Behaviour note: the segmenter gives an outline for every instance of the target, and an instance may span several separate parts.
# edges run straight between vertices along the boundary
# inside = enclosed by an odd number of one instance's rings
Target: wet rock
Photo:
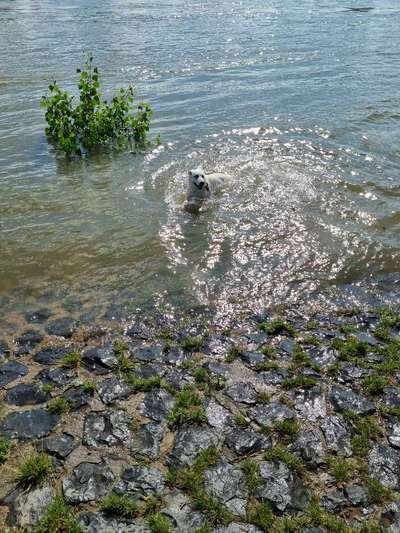
[[[295,443],[294,444],[293,449],[299,452],[301,457],[308,467],[314,470],[325,463],[325,455],[326,457],[325,445],[322,433],[316,426],[311,428],[301,430]]]
[[[259,424],[265,426],[274,426],[277,422],[281,422],[287,419],[291,419],[295,418],[295,412],[286,405],[280,402],[272,402],[267,405],[259,405],[251,409],[249,413],[250,417],[255,420]]]
[[[97,388],[99,396],[103,402],[108,405],[114,403],[118,399],[122,399],[128,397],[132,392],[131,387],[116,377],[112,377],[101,382]]]
[[[156,421],[164,421],[174,406],[175,400],[171,394],[162,389],[154,389],[144,394],[144,398],[139,407],[139,412],[146,417]]]
[[[301,480],[289,469],[287,465],[280,461],[268,461],[260,463],[260,471],[262,482],[255,495],[263,501],[270,503],[274,509],[281,513],[285,511],[304,511],[308,504],[309,499],[308,494]]]
[[[6,399],[7,403],[18,406],[38,404],[45,402],[49,396],[49,395],[43,392],[42,388],[35,384],[29,383],[27,384],[21,384],[17,385],[11,389],[7,392]]]
[[[74,331],[76,326],[76,322],[73,318],[69,317],[65,317],[56,319],[48,323],[46,327],[46,330],[49,335],[53,335],[67,338],[71,337]]]
[[[21,356],[29,353],[39,344],[40,344],[44,337],[41,333],[35,330],[28,330],[20,336],[16,338],[17,347],[15,351],[16,354]]]
[[[388,440],[391,445],[392,446],[396,448],[400,448],[400,421],[396,418],[392,417],[389,421],[388,426]]]
[[[253,430],[242,428],[235,428],[227,437],[226,442],[227,446],[231,449],[238,455],[245,455],[251,453],[257,452],[261,450],[269,448],[271,444],[268,438]]]
[[[265,360],[265,356],[260,352],[245,351],[240,353],[240,358],[245,364],[251,368],[255,369],[261,363]]]
[[[342,456],[347,457],[351,455],[352,451],[349,428],[347,424],[340,415],[328,415],[320,426],[324,434],[328,450],[336,453]]]
[[[388,387],[384,389],[381,401],[384,406],[390,408],[400,408],[400,388],[396,387]]]
[[[251,524],[248,524],[232,522],[228,526],[219,528],[213,530],[213,533],[262,533],[262,530],[259,529],[255,526]]]
[[[241,469],[226,462],[221,462],[212,468],[205,471],[205,488],[208,493],[222,503],[236,516],[242,516],[246,513],[247,495],[245,477]]]
[[[356,506],[363,506],[368,504],[368,498],[364,488],[361,485],[355,484],[345,487],[344,492],[345,495],[349,501],[351,505]]]
[[[331,399],[334,409],[340,412],[351,411],[360,415],[373,413],[375,409],[374,405],[371,401],[356,393],[352,389],[337,385],[332,386]]]
[[[83,443],[90,446],[107,445],[130,445],[131,437],[129,426],[131,419],[124,411],[118,410],[104,412],[94,412],[87,414],[84,421],[83,438]]]
[[[114,476],[110,468],[103,463],[95,464],[96,463],[83,462],[76,467],[71,474],[63,478],[62,483],[64,496],[67,502],[75,504],[97,500],[109,492],[114,481]]]
[[[213,427],[221,431],[225,431],[231,429],[235,426],[235,422],[232,413],[218,403],[213,399],[211,399],[208,404],[206,410],[206,414],[208,423]]]
[[[34,361],[35,361],[41,364],[50,365],[56,364],[69,353],[71,352],[71,346],[55,346],[53,347],[49,347],[45,348],[37,353],[34,357]]]
[[[136,348],[136,347],[132,349],[133,357],[137,360],[144,362],[163,362],[164,358],[163,347],[160,345],[153,345],[149,346],[145,346]]]
[[[62,396],[68,401],[69,405],[72,410],[78,409],[85,405],[87,405],[90,403],[92,396],[92,392],[87,392],[82,385],[78,385],[80,386],[72,387],[65,391]]]
[[[139,519],[126,521],[121,519],[110,517],[97,512],[90,512],[86,513],[83,513],[79,518],[80,523],[84,529],[85,533],[151,533],[149,528],[145,522]]]
[[[324,395],[319,387],[316,387],[312,389],[303,389],[297,390],[294,394],[294,398],[295,408],[298,412],[300,418],[310,421],[315,421],[320,418],[324,418],[326,415],[326,400]]]
[[[181,467],[190,466],[194,461],[197,455],[203,450],[213,446],[217,446],[219,439],[216,432],[207,427],[201,426],[188,426],[179,430],[175,437],[174,446],[168,458],[168,464],[174,467]]]
[[[392,489],[399,490],[400,486],[400,454],[391,448],[376,443],[369,453],[368,458],[368,466],[370,475],[378,480],[386,487]]]
[[[200,528],[204,524],[204,519],[200,513],[192,510],[189,499],[185,495],[177,491],[175,491],[165,498],[165,507],[161,508],[161,513],[167,516],[171,521],[174,531],[178,531],[182,533],[192,533]]]
[[[3,420],[0,427],[0,434],[9,439],[16,438],[21,441],[44,437],[50,433],[55,428],[59,421],[59,416],[50,413],[44,409],[37,409],[37,410],[9,413]]]
[[[276,370],[274,369],[269,371],[261,372],[259,376],[267,386],[278,386],[282,385],[289,376],[288,369],[283,368]]]
[[[43,384],[49,384],[55,387],[63,387],[70,383],[75,379],[77,375],[76,371],[71,369],[57,368],[51,369],[44,369],[37,374],[35,378],[40,380]]]
[[[341,511],[348,503],[343,493],[341,490],[333,489],[326,494],[321,500],[322,506],[330,513],[337,513]]]
[[[132,496],[141,499],[150,496],[161,496],[164,491],[165,485],[164,477],[160,470],[154,467],[138,465],[128,467],[124,470],[121,476],[121,480],[115,485],[115,491],[120,494]]]
[[[248,404],[252,404],[256,403],[258,398],[258,394],[255,388],[252,383],[248,382],[238,382],[231,386],[226,389],[225,392],[231,399],[237,402]]]
[[[30,526],[34,526],[44,513],[47,507],[51,502],[54,496],[54,492],[51,486],[46,485],[30,491],[30,492],[17,490],[5,499],[4,503],[9,504],[9,513],[8,520],[9,524],[23,528],[27,528]]]
[[[90,348],[84,351],[82,358],[83,362],[88,369],[96,374],[100,375],[108,373],[112,370],[114,365],[117,361],[114,353],[112,345],[109,345],[104,347],[98,347]]]
[[[47,308],[42,308],[35,311],[26,314],[25,317],[27,321],[28,322],[36,324],[41,324],[45,322],[49,319],[52,314],[51,310]]]
[[[54,455],[62,459],[63,459],[69,455],[77,445],[74,438],[70,435],[64,433],[60,435],[51,436],[41,440],[36,445],[38,451],[43,451],[49,454]]]
[[[131,450],[132,454],[147,457],[154,459],[158,458],[160,454],[160,443],[164,436],[164,429],[162,425],[151,422],[140,426],[139,428],[132,432],[132,439]]]
[[[9,383],[18,379],[24,376],[29,372],[26,366],[16,361],[12,360],[11,361],[7,361],[0,366],[0,388],[3,387]]]

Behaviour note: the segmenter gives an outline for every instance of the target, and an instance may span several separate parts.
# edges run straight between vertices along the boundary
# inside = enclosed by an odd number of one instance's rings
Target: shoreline
[[[81,531],[197,531],[202,532],[313,531],[396,531],[400,526],[400,505],[396,499],[400,484],[400,318],[397,310],[348,310],[302,318],[295,309],[280,317],[268,312],[233,320],[231,325],[217,324],[209,311],[197,309],[182,318],[140,316],[128,322],[116,322],[113,328],[77,325],[71,317],[57,319],[38,313],[30,329],[9,342],[0,341],[0,379],[2,408],[0,426],[0,474],[0,511],[10,532],[19,527],[33,532],[49,518],[49,509],[58,493],[63,497],[64,512]],[[49,461],[42,477],[24,485],[17,475],[28,456],[35,462],[39,456]],[[108,495],[129,500],[107,508]],[[136,510],[127,516],[123,509],[133,503]]]

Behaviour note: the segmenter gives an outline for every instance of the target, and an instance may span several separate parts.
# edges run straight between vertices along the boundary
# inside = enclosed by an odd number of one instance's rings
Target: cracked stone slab
[[[336,453],[341,456],[348,457],[352,455],[351,439],[350,430],[348,425],[341,415],[328,415],[322,423],[321,428],[324,434],[326,443],[328,450]]]
[[[236,516],[242,516],[246,513],[247,497],[247,493],[245,477],[241,469],[223,461],[214,467],[205,471],[205,488],[208,493],[222,503]]]
[[[56,368],[45,368],[38,373],[34,378],[41,381],[42,383],[51,385],[58,388],[63,387],[72,382],[77,376],[76,371],[72,369]]]
[[[39,409],[35,410],[9,413],[3,420],[0,427],[0,434],[9,439],[14,438],[23,441],[46,436],[56,427],[60,420],[58,416],[50,413],[44,409]]]
[[[154,459],[158,458],[160,454],[160,443],[164,436],[164,429],[162,425],[152,422],[140,426],[136,430],[131,432],[131,454],[145,456]]]
[[[384,406],[390,408],[400,408],[400,388],[396,387],[388,387],[384,389],[383,394],[381,398],[381,401]]]
[[[285,420],[295,418],[295,414],[293,410],[286,405],[280,402],[271,402],[270,404],[264,405],[259,405],[249,410],[249,414],[251,418],[255,420],[258,424],[266,426],[274,426],[277,422],[281,422]]]
[[[222,431],[226,431],[232,429],[235,425],[234,417],[230,411],[221,405],[213,399],[211,399],[208,404],[206,410],[206,414],[208,423],[213,427],[218,430]]]
[[[310,421],[315,421],[320,418],[324,418],[326,415],[326,401],[325,396],[319,387],[309,389],[301,389],[295,392],[294,397],[294,406],[299,415],[300,418]]]
[[[125,521],[121,519],[110,517],[98,512],[89,512],[80,515],[79,520],[80,523],[84,528],[85,533],[152,533],[145,522],[139,519]]]
[[[396,417],[395,419],[394,417],[389,420],[388,425],[388,440],[391,446],[395,447],[396,448],[400,448],[400,422]]]
[[[164,499],[165,505],[160,512],[168,517],[171,521],[174,530],[183,533],[192,533],[200,528],[204,523],[204,519],[200,513],[192,510],[190,503],[190,501],[186,495],[178,491],[174,491]]]
[[[217,446],[219,442],[219,437],[215,431],[205,426],[187,426],[179,430],[175,437],[173,448],[167,460],[168,464],[175,467],[182,467],[192,465],[197,456],[201,451],[210,447]]]
[[[213,533],[262,533],[262,530],[251,524],[248,524],[232,522],[228,526],[220,528],[215,529],[214,528]]]
[[[245,455],[267,449],[271,447],[271,442],[267,437],[251,429],[239,428],[235,428],[227,437],[226,442],[227,446],[231,449],[238,455]]]
[[[115,485],[115,491],[120,494],[133,496],[133,497],[141,499],[150,496],[159,496],[163,494],[165,487],[165,482],[164,477],[160,470],[154,467],[150,466],[135,465],[127,468],[122,472],[120,481]]]
[[[61,434],[62,435],[51,436],[41,440],[36,443],[36,447],[38,451],[43,451],[49,454],[54,455],[62,459],[66,457],[76,448],[78,444],[72,436],[65,433]]]
[[[116,377],[112,377],[104,380],[98,385],[97,390],[100,397],[103,403],[109,405],[113,403],[118,399],[122,399],[128,397],[132,391],[131,387]]]
[[[84,421],[83,438],[83,443],[89,446],[110,445],[130,445],[131,439],[130,425],[131,419],[124,411],[117,410],[102,412],[94,412],[87,414]]]
[[[92,392],[85,391],[84,387],[81,385],[72,387],[65,391],[61,396],[69,402],[70,408],[74,410],[82,407],[89,404],[92,398],[93,394]]]
[[[280,512],[296,510],[299,511],[304,511],[308,504],[309,499],[308,494],[301,480],[289,469],[287,465],[280,461],[268,461],[260,463],[260,471],[262,482],[255,495],[263,501],[271,504],[276,510]]]
[[[98,464],[94,463],[83,462],[76,467],[69,475],[63,478],[62,483],[64,496],[67,501],[75,504],[97,500],[109,492],[114,481],[114,476],[110,468],[103,463]]]
[[[299,452],[304,462],[312,469],[316,469],[325,463],[326,452],[324,439],[321,431],[316,426],[308,429],[304,429],[299,432],[298,437],[293,446],[293,449]]]
[[[391,448],[379,444],[375,444],[368,454],[368,466],[370,475],[378,480],[386,487],[392,489],[399,490],[400,486],[400,457],[399,453]]]
[[[31,329],[26,331],[20,336],[15,339],[17,345],[15,353],[20,356],[25,355],[31,352],[37,345],[41,343],[44,337],[41,333],[36,330]]]
[[[52,487],[46,484],[45,486],[36,488],[28,492],[18,490],[10,494],[3,502],[9,506],[9,512],[8,521],[10,525],[17,526],[24,529],[35,525],[42,516],[54,497],[54,491]]]
[[[143,401],[139,404],[139,413],[146,417],[159,422],[165,420],[168,415],[174,406],[175,400],[172,395],[163,389],[159,389],[157,388],[145,393]]]
[[[251,404],[255,404],[258,398],[258,394],[253,384],[249,382],[239,382],[232,385],[225,390],[225,394],[226,394],[233,400],[240,403]]]
[[[333,385],[331,393],[331,400],[334,407],[338,412],[351,411],[359,415],[372,414],[375,410],[375,406],[371,401],[360,395],[349,388],[337,385]]]

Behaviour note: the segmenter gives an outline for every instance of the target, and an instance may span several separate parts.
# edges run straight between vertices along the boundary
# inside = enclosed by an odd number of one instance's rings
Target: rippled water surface
[[[89,308],[119,303],[129,309],[156,301],[180,308],[205,304],[228,312],[244,305],[253,308],[279,304],[366,302],[398,300],[400,249],[400,3],[396,0],[349,1],[345,8],[342,1],[254,0],[250,1],[196,0],[96,1],[0,0],[0,301],[6,311],[21,311],[42,303]],[[154,107],[153,136],[161,133],[162,145],[146,154],[99,154],[86,161],[67,163],[45,142],[43,113],[38,103],[51,78],[71,90],[84,50],[93,51],[108,96],[111,88],[135,82],[139,93]],[[234,184],[210,202],[205,212],[195,217],[182,211],[186,169],[197,165],[234,174]],[[367,12],[350,8],[371,7]]]

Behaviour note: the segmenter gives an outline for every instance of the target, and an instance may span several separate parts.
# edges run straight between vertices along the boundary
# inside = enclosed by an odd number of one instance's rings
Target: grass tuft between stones
[[[127,518],[132,518],[136,516],[138,512],[138,507],[135,501],[131,498],[112,492],[101,500],[100,508],[105,514]]]
[[[42,517],[33,529],[34,533],[83,533],[83,529],[78,522],[71,507],[65,503],[64,499],[60,496],[56,496],[45,511]]]
[[[51,460],[49,456],[44,453],[39,453],[33,452],[18,468],[18,473],[17,478],[20,485],[26,487],[37,485],[47,477],[51,470]]]
[[[186,387],[176,395],[176,399],[174,407],[168,416],[168,422],[171,427],[179,427],[186,423],[196,423],[200,424],[206,421],[206,416],[204,407],[202,404],[202,400],[196,390],[191,387]]]
[[[7,440],[3,438],[0,438],[0,464],[4,463],[7,460],[11,446],[11,443]]]
[[[58,398],[53,398],[48,401],[47,405],[47,409],[50,413],[60,415],[69,412],[70,408],[70,404],[69,404],[68,400],[62,397],[56,397]]]

